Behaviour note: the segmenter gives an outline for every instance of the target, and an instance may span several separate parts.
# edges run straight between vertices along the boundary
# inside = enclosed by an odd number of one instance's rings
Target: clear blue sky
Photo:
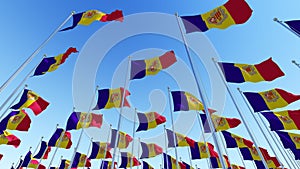
[[[81,12],[91,9],[97,9],[106,13],[110,13],[116,9],[122,10],[125,16],[123,23],[116,22],[106,23],[96,22],[88,26],[79,26],[70,31],[57,33],[24,70],[0,95],[0,105],[4,101],[30,70],[41,61],[42,55],[53,56],[62,53],[71,46],[78,49],[79,53],[71,55],[64,64],[55,71],[39,77],[34,77],[27,80],[29,87],[51,103],[47,110],[38,116],[34,116],[31,111],[27,110],[32,120],[29,132],[10,131],[22,140],[20,147],[16,149],[11,146],[0,145],[0,153],[5,155],[0,162],[0,168],[9,168],[13,162],[17,162],[20,155],[25,155],[31,145],[35,149],[38,145],[42,135],[47,142],[55,129],[56,123],[65,128],[67,119],[75,106],[76,111],[88,111],[90,106],[94,89],[97,84],[101,88],[118,87],[124,85],[124,79],[129,55],[134,59],[142,59],[157,56],[168,50],[174,50],[178,58],[178,62],[171,67],[155,76],[148,77],[130,82],[129,87],[131,94],[128,98],[133,109],[124,109],[121,128],[132,136],[133,118],[132,113],[135,106],[140,112],[157,111],[167,117],[166,127],[171,129],[171,122],[167,89],[168,85],[172,90],[186,90],[192,93],[198,93],[191,73],[182,41],[176,37],[180,37],[176,21],[172,16],[176,11],[180,15],[194,15],[203,13],[223,4],[227,1],[161,1],[157,0],[147,1],[105,1],[101,2],[89,0],[82,1],[40,1],[36,0],[26,1],[11,0],[2,2],[0,7],[1,15],[0,47],[2,64],[0,68],[0,84],[4,83],[12,74],[68,16],[71,11]],[[188,42],[193,51],[192,55],[196,64],[197,76],[203,79],[212,107],[224,116],[240,118],[226,93],[221,93],[218,101],[211,99],[225,88],[222,83],[212,81],[213,77],[218,76],[217,72],[211,72],[212,67],[205,67],[207,58],[216,57],[221,61],[256,64],[270,57],[282,68],[286,75],[272,82],[248,83],[238,85],[229,84],[240,105],[250,125],[254,131],[258,130],[236,88],[240,87],[243,91],[262,91],[277,87],[285,89],[293,93],[300,94],[297,78],[300,70],[292,64],[291,59],[300,62],[300,49],[298,45],[300,39],[272,20],[275,16],[282,20],[299,19],[299,2],[295,0],[289,1],[289,3],[276,1],[271,3],[247,0],[253,11],[252,17],[245,24],[233,26],[225,30],[213,29],[203,33],[194,33],[187,36]],[[102,129],[93,129],[84,134],[82,142],[79,147],[78,152],[87,153],[89,136],[99,141],[106,141],[108,124],[112,124],[113,128],[117,128],[118,113],[117,109],[95,111],[104,114],[105,122]],[[196,140],[200,140],[200,134],[198,122],[190,123],[189,119],[193,117],[193,112],[179,112],[173,114],[176,122],[175,130],[183,133]],[[136,133],[135,137],[139,137],[146,142],[154,142],[164,147],[163,132],[163,125],[159,127],[148,132]],[[69,150],[58,150],[52,166],[58,165],[60,156],[70,159],[77,141],[80,131],[72,131],[73,147]],[[268,149],[271,155],[280,154],[271,150],[260,132],[255,132],[259,145]],[[244,126],[240,126],[229,131],[249,139]],[[228,150],[230,161],[242,165],[240,159],[236,157],[236,150]],[[163,159],[159,156],[145,161],[157,168]],[[179,148],[179,154],[185,162],[189,162],[186,148]],[[193,165],[197,164],[203,168],[207,167],[204,160],[194,160]],[[286,108],[299,109],[300,102],[296,102]],[[100,161],[92,160],[92,168],[99,168]],[[65,24],[64,28],[72,24],[72,19]],[[94,66],[97,72],[87,72]],[[252,162],[245,162],[247,167],[252,167]],[[50,159],[41,162],[48,166]],[[88,63],[94,64],[88,65],[83,71],[82,66]],[[174,150],[169,149],[170,154],[174,157]],[[283,158],[279,155],[280,161],[285,162]],[[122,34],[126,37],[118,39]],[[149,26],[141,22],[148,22]],[[103,57],[101,63],[99,57]],[[82,79],[90,81],[80,81]],[[226,97],[226,101],[221,100]],[[139,22],[130,22],[135,20]],[[137,150],[135,145],[135,154]]]

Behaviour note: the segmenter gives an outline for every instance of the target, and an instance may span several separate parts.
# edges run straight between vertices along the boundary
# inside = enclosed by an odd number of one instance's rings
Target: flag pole
[[[59,25],[41,45],[32,53],[18,69],[14,72],[0,88],[0,93],[4,90],[13,79],[29,64],[32,60],[41,50],[53,37],[64,25],[75,13],[73,10],[70,15]]]
[[[196,111],[195,111],[199,125],[202,132],[203,141],[205,146],[208,157],[206,161],[207,161],[208,167],[209,167],[213,168],[212,167],[211,163],[209,159],[210,159],[210,153],[207,142],[205,138],[205,134],[203,125],[202,124],[202,119],[200,118],[200,114]],[[200,139],[201,141],[201,138]]]
[[[240,94],[243,99],[244,103],[246,104],[249,111],[251,115],[254,119],[259,128],[259,129],[263,135],[269,146],[275,155],[276,153],[276,151],[275,150],[269,141],[258,120],[256,116],[255,117],[254,113],[251,109],[242,92],[239,87],[238,89],[237,87],[237,91],[238,90]],[[265,128],[274,141],[277,146],[278,146],[276,141],[274,140],[273,136],[272,136],[264,122],[262,122],[265,127]],[[276,158],[279,162],[282,167],[282,169],[284,169],[284,166],[277,157],[278,156],[275,156]],[[287,163],[290,168],[292,167],[288,164],[288,162],[285,157],[280,150],[281,155],[283,156]]]
[[[138,158],[138,162],[140,159],[140,144],[141,146],[140,142],[141,144],[140,140],[140,136],[138,139],[138,144],[139,142],[138,146],[139,144],[138,149],[138,157],[137,155]],[[141,165],[139,165],[138,167],[139,169]]]
[[[300,64],[298,63],[294,60],[292,60],[293,65],[294,64],[299,68],[300,68]]]
[[[236,149],[238,152],[239,156],[241,159],[243,166],[246,167],[244,160],[240,151],[239,148],[236,148]]]
[[[203,102],[203,104],[205,112],[209,126],[211,133],[212,131],[213,140],[214,140],[217,151],[220,155],[222,154],[221,150],[218,144],[218,142],[215,131],[215,128],[212,121],[210,114],[208,110],[208,98],[205,98],[205,90],[202,88],[204,87],[199,85],[202,84],[201,79],[202,78],[198,79],[196,76],[193,64],[192,65],[192,61],[185,37],[179,21],[178,15],[176,12],[175,15],[180,31],[184,44],[185,48],[188,58],[190,66],[191,66],[192,72],[197,83],[196,83],[201,99]],[[222,168],[226,168],[225,162],[223,158],[220,158],[220,163],[221,161]]]
[[[36,65],[25,77],[14,90],[10,95],[4,102],[1,106],[0,108],[0,112],[2,110],[7,103],[16,93],[26,81],[34,71],[37,67],[39,65]],[[12,105],[16,100],[22,93],[24,89],[28,87],[28,86],[26,83],[25,86],[23,88],[18,94],[15,98],[10,104],[4,112],[0,116],[0,120],[10,108]],[[46,55],[44,54],[42,59],[46,57]]]
[[[291,154],[286,152],[287,150],[282,146],[284,145],[280,144],[280,140],[279,139],[275,133],[274,131],[273,134],[273,135],[275,139],[276,139],[283,151],[287,154],[290,161],[294,162],[295,165],[292,165],[295,166],[296,164],[297,167],[295,168],[300,168],[300,167],[299,163],[298,165],[295,159],[291,156]]]
[[[195,168],[197,169],[198,169],[198,168],[196,163]]]
[[[175,131],[174,120],[173,115],[171,103],[171,97],[170,92],[171,92],[169,87],[166,89],[168,89],[168,93],[169,97],[168,96],[169,100],[169,104],[171,117],[172,126],[173,134],[173,141],[175,150],[176,164],[176,169],[177,169],[179,168],[178,163],[178,159],[177,144],[176,140]],[[179,139],[178,141],[180,141]]]
[[[55,150],[53,154],[49,164],[48,167],[49,169],[53,161],[57,151],[62,141],[62,139],[65,133],[65,131],[63,131],[59,139],[58,144],[59,145],[55,146]],[[56,127],[55,132],[58,128],[59,124],[57,124]]]
[[[274,18],[273,20],[281,25],[294,34],[300,38],[300,34],[299,36],[298,32],[295,31],[289,27],[285,25],[282,21],[278,20],[278,18]]]
[[[168,144],[167,144],[167,132],[166,132],[166,126],[164,125],[164,132],[165,132],[165,150],[166,152],[165,153],[166,154],[166,164],[165,164],[166,165],[166,169],[169,169],[169,167],[168,167],[167,148],[168,148]],[[164,158],[163,158],[164,159]],[[165,161],[165,160],[164,161]],[[165,162],[164,162],[165,163]]]
[[[128,85],[129,77],[128,79],[129,73],[129,69],[131,66],[131,58],[132,57],[128,56],[128,62],[126,74],[125,78],[124,89],[121,103],[121,107],[119,116],[117,130],[116,134],[116,138],[114,148],[112,160],[112,164],[111,169],[114,169],[114,165],[116,150],[118,145],[119,139],[119,132],[121,124],[121,119],[123,111],[125,97],[126,91],[128,87],[129,83]]]
[[[226,154],[228,158],[228,163],[229,161],[230,166],[227,167],[231,167],[231,164],[229,158],[229,154],[226,147],[224,142],[223,137],[222,137],[220,132],[216,132],[218,133],[221,140],[221,142],[224,148]],[[223,159],[223,154],[222,157]]]
[[[15,167],[13,168],[17,169],[17,168],[19,164],[19,162],[21,167],[22,159],[23,156],[21,155],[18,162],[17,162]]]
[[[89,119],[92,107],[92,105],[94,101],[97,91],[99,87],[98,84],[95,89],[94,95],[92,97],[90,105],[87,114],[86,112],[86,116],[83,123],[82,128],[80,132],[80,134],[76,145],[74,149],[74,150],[70,163],[70,167],[69,165],[68,169],[71,169],[72,164],[74,160],[76,152],[79,146],[84,130],[87,127],[85,126],[87,122]],[[73,111],[75,111],[75,108],[73,108]]]
[[[133,124],[134,122],[133,127],[133,137],[132,146],[132,150],[131,151],[133,155],[134,147],[134,143],[135,133],[135,129],[136,117],[137,113],[136,109],[137,111],[136,107],[135,110],[133,111],[135,111],[134,116],[134,120]],[[131,158],[130,161],[130,169],[132,169],[133,162],[133,158]]]
[[[41,144],[44,137],[42,136],[39,143],[41,143],[37,145],[33,153],[31,154],[36,154],[36,152],[38,148],[39,145]]]
[[[264,158],[261,151],[260,151],[259,147],[256,142],[255,136],[254,136],[245,120],[243,114],[241,112],[240,108],[239,108],[237,103],[229,87],[224,78],[223,74],[221,72],[220,68],[217,64],[217,62],[213,57],[212,60],[214,63],[218,73],[219,73],[220,76],[230,96],[232,101],[233,101],[234,105],[236,108],[238,113],[241,118],[242,121],[245,126],[246,129],[254,143],[256,149],[260,157],[261,158],[265,168],[268,169],[268,167],[267,163]]]
[[[88,150],[86,156],[87,157],[90,151],[91,146],[93,142],[93,138],[90,139],[91,144],[89,144]],[[88,158],[86,158],[86,160],[84,162],[83,168],[85,168],[86,162]],[[88,166],[87,168],[89,168]]]
[[[40,165],[42,160],[48,149],[48,144],[47,142],[47,147],[43,153],[41,158],[40,159],[38,163],[38,166],[35,168],[39,169],[38,168]],[[42,143],[42,140],[41,141]]]
[[[107,142],[106,143],[104,153],[104,160],[106,158],[107,150],[109,141],[110,135],[112,128],[112,124],[110,124],[110,128],[108,132]],[[104,165],[102,165],[101,169],[103,169]],[[99,144],[99,146],[100,146],[100,145]],[[102,159],[102,161],[103,161],[103,160]],[[112,165],[113,165],[113,164],[112,163]]]
[[[189,156],[190,164],[191,167],[192,165],[192,161],[190,149],[191,148],[187,147]]]

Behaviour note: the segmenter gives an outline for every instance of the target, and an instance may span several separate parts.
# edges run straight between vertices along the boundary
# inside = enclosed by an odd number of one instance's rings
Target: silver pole
[[[222,73],[221,72],[220,68],[217,64],[215,59],[213,57],[212,59],[213,61],[223,82],[223,83],[225,86],[237,110],[237,111],[239,114],[244,125],[245,125],[246,129],[254,143],[256,149],[260,157],[261,158],[265,168],[268,169],[268,167],[267,163],[264,158],[261,151],[260,150],[255,140],[256,140],[255,137],[251,131],[248,125],[244,119],[244,117],[240,110],[236,101],[234,98],[234,97],[227,84]]]
[[[167,141],[167,137],[166,126],[164,125],[165,139],[165,150],[166,154],[165,152],[166,156],[166,169],[169,169],[168,164],[167,151],[168,146]]]
[[[181,34],[182,38],[184,42],[185,49],[187,54],[190,65],[195,79],[197,83],[196,83],[201,99],[203,102],[203,104],[206,116],[207,116],[207,120],[209,125],[210,131],[212,132],[213,140],[214,140],[217,151],[220,155],[221,157],[222,155],[222,153],[220,148],[218,144],[218,142],[215,131],[215,128],[212,121],[210,114],[208,110],[208,102],[207,98],[204,97],[205,90],[202,88],[204,87],[199,85],[202,84],[201,79],[198,79],[196,76],[193,64],[192,65],[192,60],[190,54],[185,37],[182,30],[180,23],[179,22],[178,15],[177,13],[175,14],[177,21]],[[220,163],[221,161],[222,168],[226,168],[226,164],[223,158],[220,158]]]
[[[177,148],[176,148],[177,146],[175,132],[174,121],[172,109],[171,104],[170,88],[168,87],[169,103],[171,118],[172,125],[173,135],[173,140],[175,152],[176,162],[176,169],[179,167],[178,164],[178,157]]]
[[[18,162],[17,162],[15,167],[13,168],[17,169],[17,168],[19,164],[19,162],[20,164],[21,162],[20,167],[22,163],[22,157],[24,156],[21,155]]]
[[[0,88],[0,92],[5,89],[12,80],[26,67],[31,61],[41,50],[53,37],[62,27],[74,14],[75,12],[73,11],[66,19],[66,20],[62,22],[46,40],[32,53],[25,61],[9,78]]]
[[[138,146],[138,161],[140,161],[140,147],[141,143],[140,145],[141,141],[140,143],[140,138],[138,138],[139,145]],[[139,165],[138,167],[139,169],[141,165]]]
[[[231,164],[229,158],[229,154],[226,147],[223,139],[220,133],[221,132],[216,132],[218,133],[221,140],[221,142],[224,148],[225,152],[227,155],[229,164]],[[223,156],[220,156],[220,158],[223,158]],[[230,167],[232,166],[227,166]]]
[[[125,79],[123,95],[121,105],[120,113],[118,121],[117,131],[116,134],[116,138],[114,148],[112,160],[112,164],[113,164],[114,164],[116,151],[119,140],[119,132],[121,124],[121,119],[123,111],[125,97],[126,91],[128,87],[129,80],[128,75],[129,77],[129,69],[131,66],[131,60],[129,55],[128,59],[128,63]],[[114,169],[114,165],[111,166],[111,169]]]
[[[237,150],[241,159],[243,166],[246,167],[244,160],[240,151],[238,147]]]
[[[106,144],[104,152],[104,160],[106,157],[106,155],[109,141],[110,135],[112,128],[112,124],[110,124],[110,128],[108,132],[108,135]],[[102,165],[101,169],[103,169],[104,165]],[[113,163],[112,165],[114,165]],[[100,146],[100,145],[99,144],[99,146]],[[103,161],[103,160],[102,159],[102,161]]]
[[[190,149],[191,148],[187,147],[189,156],[190,164],[191,167],[192,165],[192,161]]]
[[[133,155],[135,153],[133,152],[134,150],[134,144],[135,132],[135,128],[136,118],[137,112],[135,107],[134,119],[133,132],[132,150],[131,149]],[[130,169],[132,169],[133,162],[133,158],[131,158],[130,161]]]
[[[91,143],[88,148],[88,150],[86,156],[87,157],[90,151],[91,146],[93,142],[93,138],[90,139]],[[86,162],[88,158],[86,158],[86,160],[84,162],[83,168],[85,168]],[[88,168],[89,168],[89,167],[88,166]]]
[[[278,18],[274,18],[273,20],[281,25],[291,32],[295,34],[296,36],[300,37],[300,34],[299,36],[298,32],[295,31],[289,27],[285,25],[282,21],[278,20]]]
[[[298,63],[294,60],[292,60],[293,65],[294,64],[299,68],[300,68],[300,64]]]

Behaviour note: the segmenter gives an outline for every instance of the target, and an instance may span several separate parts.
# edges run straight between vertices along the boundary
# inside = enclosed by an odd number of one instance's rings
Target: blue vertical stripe
[[[131,74],[130,78],[131,80],[134,79],[140,79],[146,76],[146,65],[145,60],[135,60],[131,61]]]
[[[99,110],[105,108],[106,105],[109,100],[110,93],[110,89],[100,89],[102,90],[98,90],[98,99],[97,104],[95,108],[92,110]]]
[[[255,112],[263,111],[266,110],[270,110],[266,103],[262,97],[259,93],[247,92],[243,92],[243,93],[247,99],[254,111]]]
[[[184,111],[188,111],[189,109],[189,107],[187,99],[184,91],[173,91],[171,92],[173,100],[174,111],[179,111],[183,110]]]
[[[236,67],[234,63],[225,63],[219,62],[219,65],[222,70],[224,75],[227,82],[237,83],[241,83],[245,82],[243,75],[240,68]]]
[[[272,112],[262,112],[261,114],[267,119],[270,125],[270,127],[271,131],[282,130],[284,130],[284,126],[277,116]]]

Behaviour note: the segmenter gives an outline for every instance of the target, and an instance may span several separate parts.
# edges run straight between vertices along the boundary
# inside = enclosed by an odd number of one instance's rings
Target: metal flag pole
[[[49,164],[48,167],[49,169],[53,161],[59,147],[63,139],[63,137],[65,133],[65,131],[63,131],[59,139],[57,146],[55,146],[55,150],[53,154]],[[58,128],[59,124],[57,124],[56,127],[55,132]]]
[[[201,121],[200,114],[196,111],[195,111],[199,125],[202,132],[203,141],[205,146],[208,157],[206,161],[207,161],[208,167],[212,168],[212,166],[210,160],[210,153],[207,142],[205,136],[204,128],[202,124],[202,119]],[[201,141],[201,138],[200,139]]]
[[[134,148],[134,144],[135,132],[135,128],[136,118],[137,112],[135,107],[135,109],[134,112],[135,110],[134,116],[134,120],[133,124],[134,122],[133,127],[133,137],[132,146],[132,150],[131,151],[133,155],[134,153],[133,154]],[[132,169],[133,162],[133,158],[131,158],[130,161],[130,169]]]
[[[106,157],[108,146],[110,135],[112,128],[112,124],[110,124],[110,128],[108,132],[107,142],[106,143],[104,153],[104,160]],[[103,169],[104,165],[102,165],[101,169]],[[114,165],[113,163],[112,165]],[[100,146],[100,145],[99,144],[99,146]],[[102,161],[103,161],[103,160],[102,159]]]
[[[179,21],[178,14],[176,13],[175,15],[180,31],[184,44],[185,48],[188,58],[190,66],[191,66],[192,72],[196,81],[197,88],[200,95],[201,99],[203,102],[204,110],[206,115],[210,130],[212,132],[213,140],[214,140],[217,151],[221,156],[222,154],[221,149],[220,149],[216,135],[215,130],[210,114],[208,110],[208,98],[205,97],[205,90],[202,88],[204,87],[199,85],[204,83],[201,82],[201,77],[199,80],[196,76],[194,68],[188,46],[184,35]],[[220,163],[221,161],[222,168],[226,168],[226,164],[223,158],[220,158]]]
[[[231,164],[229,158],[229,154],[226,147],[224,142],[223,137],[222,137],[220,132],[216,132],[219,134],[220,139],[225,151],[226,156],[227,154],[228,159],[228,163]],[[220,158],[223,158],[223,156],[220,156]],[[227,166],[230,167],[232,166]]]
[[[298,63],[294,60],[292,60],[293,65],[294,64],[299,68],[300,68],[300,64]]]
[[[41,50],[53,37],[62,27],[75,13],[73,10],[70,15],[59,25],[41,45],[28,57],[25,61],[7,80],[0,88],[0,93],[4,90],[13,79],[29,64],[32,60]]]
[[[87,114],[86,112],[86,116],[82,125],[82,129],[81,129],[80,133],[76,146],[75,146],[73,154],[70,162],[70,167],[69,165],[68,169],[71,169],[72,164],[74,160],[76,152],[78,148],[81,141],[84,130],[86,127],[87,119],[88,121],[91,113],[92,106],[94,102],[94,100],[96,96],[97,91],[99,87],[100,86],[96,86],[94,94],[91,100],[91,101]],[[73,108],[73,112],[75,109],[76,108]]]
[[[218,73],[220,76],[226,88],[229,95],[230,95],[232,102],[233,100],[234,105],[236,108],[238,113],[241,118],[242,121],[245,126],[246,129],[254,143],[256,149],[260,157],[261,158],[265,168],[268,169],[268,167],[267,163],[263,157],[262,153],[259,148],[256,142],[255,136],[253,134],[250,129],[250,128],[246,122],[244,117],[233,95],[229,87],[224,78],[223,74],[221,72],[220,68],[217,64],[217,62],[213,57],[212,60],[214,63]]]
[[[11,169],[14,169],[14,161],[11,166]]]
[[[295,157],[294,153],[289,149],[286,150],[290,156],[294,159]],[[300,160],[295,160],[296,165],[299,166],[300,166],[299,161]],[[298,166],[298,168],[299,168],[299,167]]]
[[[241,90],[239,89],[241,88],[237,88],[237,90],[238,90],[240,94],[243,99],[244,103],[246,104],[249,111],[251,115],[254,119],[259,128],[259,129],[263,135],[269,146],[275,155],[276,153],[276,151],[275,150],[269,141],[259,122],[257,118],[255,117],[254,113],[251,109],[248,103]],[[275,156],[276,158],[279,162],[282,167],[282,169],[284,169],[284,166],[277,157],[278,156]],[[264,128],[268,131],[266,132],[269,132],[268,128],[265,126],[267,128]],[[289,164],[288,163],[288,161],[286,161],[289,166],[291,168]],[[281,152],[280,150],[281,155],[284,156]],[[273,136],[269,133],[271,136],[271,137]],[[276,145],[278,144],[274,141],[276,144]],[[265,125],[264,122],[263,124]]]
[[[125,97],[126,91],[128,87],[129,83],[128,85],[129,77],[128,79],[129,74],[129,70],[131,66],[131,58],[132,57],[128,56],[128,64],[125,78],[124,89],[121,103],[121,107],[119,116],[117,130],[116,134],[116,138],[114,148],[112,160],[112,164],[113,164],[114,164],[116,151],[118,145],[119,139],[119,132],[121,124],[121,119],[123,111]],[[111,169],[114,169],[114,165],[111,166]]]
[[[174,120],[173,115],[171,103],[171,97],[170,92],[171,92],[169,87],[166,89],[168,89],[169,103],[171,118],[172,125],[173,137],[173,141],[175,150],[176,164],[176,169],[177,169],[179,168],[178,163],[178,157],[177,148],[176,148],[177,146],[175,132]],[[179,139],[178,141],[180,141]]]
[[[166,166],[166,169],[169,169],[168,165],[167,148],[168,148],[168,144],[167,144],[167,132],[166,132],[166,126],[164,125],[164,133],[165,133],[165,154],[166,154],[166,164],[164,164]],[[164,157],[163,158],[164,158]],[[165,161],[165,160],[164,160]],[[165,163],[165,162],[164,163]]]
[[[0,112],[8,102],[24,84],[26,81],[34,71],[37,67],[39,65],[36,65],[25,77],[14,90],[10,95],[4,102],[1,106],[0,108]],[[28,87],[26,84],[23,89],[23,90],[21,90],[15,98],[7,108],[0,116],[0,120],[10,108],[15,101],[23,92],[24,89]],[[42,59],[46,57],[46,55],[44,54]]]
[[[22,159],[23,156],[21,155],[18,162],[17,162],[15,167],[14,168],[14,169],[18,169],[17,168],[19,165],[20,163],[20,167],[23,162]]]
[[[87,157],[90,151],[91,146],[93,142],[93,138],[90,139],[91,144],[89,144],[88,150],[86,156]],[[84,162],[83,168],[85,168],[86,162],[88,158],[86,158],[86,160]],[[88,166],[87,168],[89,168]]]
[[[138,155],[137,158],[138,156],[138,161],[140,161],[140,144],[141,146],[140,136],[138,139],[138,144],[139,142],[138,147]],[[141,165],[139,165],[138,167],[139,169]]]
[[[295,34],[296,36],[300,37],[299,33],[295,31],[289,27],[285,25],[282,21],[278,20],[278,18],[274,18],[273,20],[278,23],[284,27],[288,30]]]
[[[192,165],[192,161],[190,149],[191,148],[187,147],[189,156],[190,164],[191,167]]]
[[[35,168],[39,169],[38,168],[40,165],[42,160],[48,149],[48,145],[47,143],[47,147],[43,153],[41,158],[40,159],[38,163],[38,166]]]
[[[240,148],[236,148],[236,150],[237,150],[242,162],[243,166],[246,167],[243,157],[239,149]]]
[[[42,136],[39,143],[41,143],[39,144],[37,145],[33,153],[34,154],[36,154],[37,148],[38,150],[39,145],[41,145],[42,141],[44,137]]]

